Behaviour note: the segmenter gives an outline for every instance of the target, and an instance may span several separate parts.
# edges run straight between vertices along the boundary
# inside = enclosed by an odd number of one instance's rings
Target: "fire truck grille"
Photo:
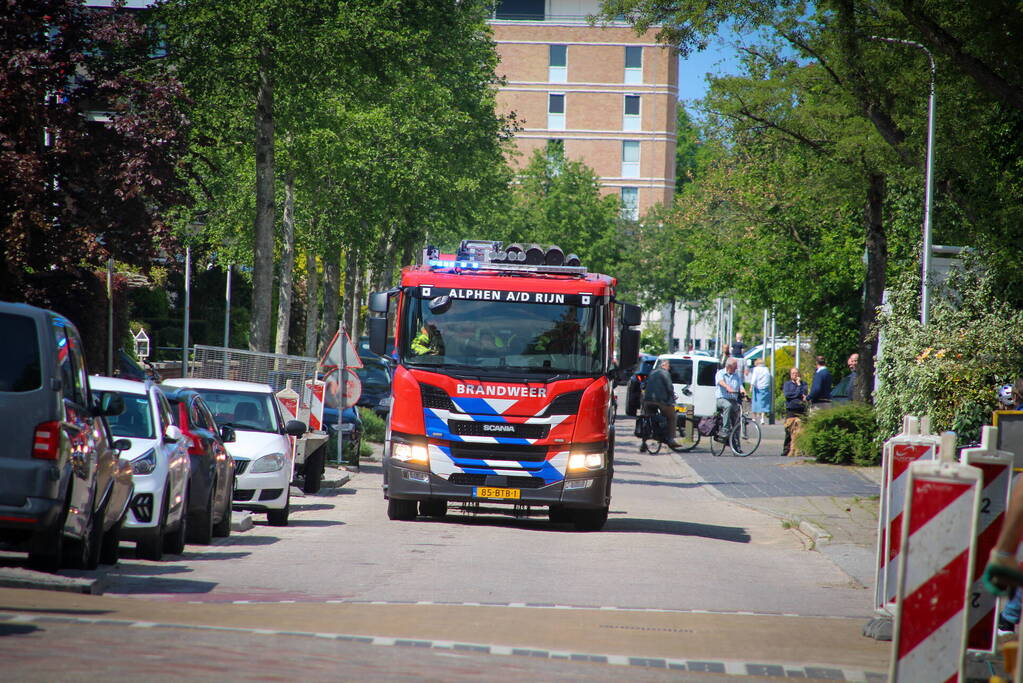
[[[481,474],[459,473],[450,474],[449,483],[457,485],[472,486],[486,486],[488,475]],[[534,477],[524,477],[511,476],[503,478],[506,480],[505,486],[515,488],[536,489],[544,486],[545,482],[542,478]]]
[[[459,420],[450,420],[448,424],[450,432],[455,435],[466,436],[507,437],[529,439],[542,439],[547,437],[549,430],[549,425],[539,424],[516,424],[479,422]]]
[[[507,446],[500,444],[474,444],[462,443],[451,445],[451,456],[456,459],[479,460],[513,461],[528,462],[543,462],[547,459],[547,446]]]
[[[424,407],[433,409],[455,411],[456,407],[446,392],[442,388],[427,384],[421,384],[421,396]]]

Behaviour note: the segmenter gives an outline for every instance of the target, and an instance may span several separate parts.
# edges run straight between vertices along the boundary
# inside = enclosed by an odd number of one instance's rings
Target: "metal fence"
[[[299,393],[302,411],[309,409],[309,398],[305,382],[315,380],[318,362],[315,358],[249,351],[219,347],[195,345],[188,373],[190,377],[254,382],[270,385],[275,393],[284,389],[290,379],[292,389]]]

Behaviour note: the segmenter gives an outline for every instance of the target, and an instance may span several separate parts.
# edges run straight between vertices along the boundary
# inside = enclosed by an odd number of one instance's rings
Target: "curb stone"
[[[244,532],[252,529],[254,525],[252,519],[252,514],[248,511],[232,511],[232,531],[237,532]]]
[[[97,595],[102,594],[105,586],[105,581],[103,576],[84,578],[64,576],[57,574],[52,574],[21,568],[12,567],[0,569],[0,587],[11,588],[21,588],[67,592]]]

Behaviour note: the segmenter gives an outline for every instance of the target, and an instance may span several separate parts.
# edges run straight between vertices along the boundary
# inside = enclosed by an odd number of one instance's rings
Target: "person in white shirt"
[[[715,379],[716,386],[717,406],[723,415],[722,428],[718,435],[723,440],[728,434],[734,419],[738,417],[740,409],[739,400],[746,397],[741,375],[737,371],[737,362],[735,358],[728,358],[723,369],[717,371]]]
[[[770,370],[764,366],[763,358],[757,358],[754,362],[754,367],[750,374],[750,382],[752,393],[751,411],[754,420],[759,419],[761,425],[765,423],[766,415],[771,409],[771,379]]]

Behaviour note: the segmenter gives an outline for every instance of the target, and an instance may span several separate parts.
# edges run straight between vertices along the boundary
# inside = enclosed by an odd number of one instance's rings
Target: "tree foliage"
[[[0,298],[39,301],[47,279],[38,274],[74,271],[83,266],[96,266],[110,258],[148,268],[159,248],[167,245],[166,210],[184,201],[177,178],[189,127],[180,110],[183,92],[160,60],[149,59],[155,47],[151,34],[129,13],[85,7],[81,0],[40,0],[36,2],[8,3],[0,18],[0,43],[5,53],[0,73],[0,244]]]

